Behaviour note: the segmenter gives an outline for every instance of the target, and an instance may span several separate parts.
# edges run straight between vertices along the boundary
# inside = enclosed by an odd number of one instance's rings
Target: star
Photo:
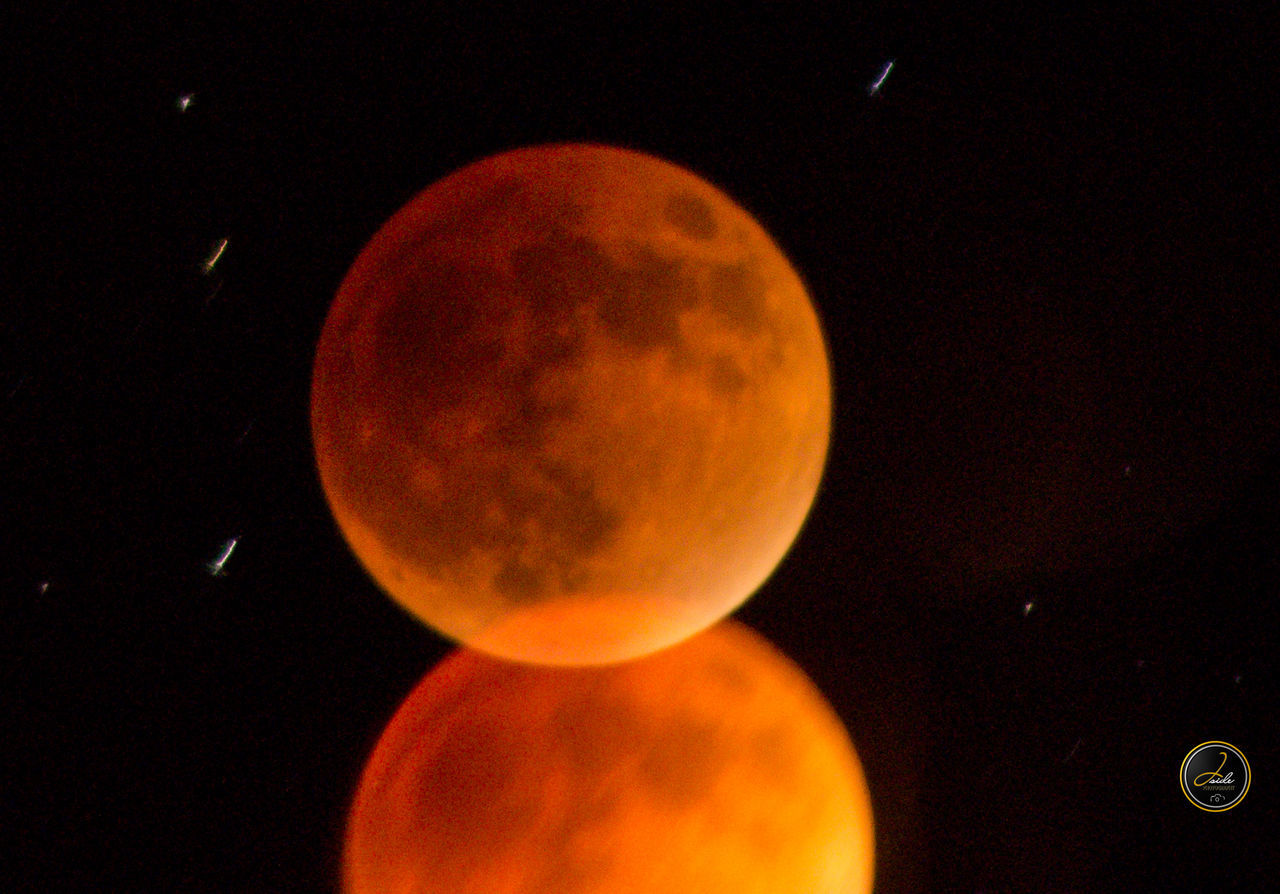
[[[224,543],[219,557],[213,561],[206,564],[206,568],[211,575],[216,577],[224,575],[224,567],[238,543],[238,537],[233,537]]]
[[[206,276],[212,273],[216,265],[225,252],[229,244],[229,239],[222,237],[216,244],[210,254],[202,264],[202,270]]]
[[[869,96],[875,96],[879,91],[882,85],[895,65],[896,60],[890,58],[886,63],[877,79],[869,86],[867,91]]]

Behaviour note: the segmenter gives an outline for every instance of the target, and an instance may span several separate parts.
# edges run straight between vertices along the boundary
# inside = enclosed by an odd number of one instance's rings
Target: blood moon
[[[805,675],[767,642],[741,624],[726,621],[678,645],[636,661],[591,668],[551,668],[499,661],[469,650],[458,651],[424,678],[401,706],[379,741],[364,772],[350,813],[344,852],[344,888],[347,894],[425,894],[647,892],[866,894],[873,884],[874,840],[869,794],[858,758],[839,719]]]
[[[355,553],[382,588],[410,612],[445,634],[499,657],[546,664],[590,664],[629,659],[677,642],[730,613],[764,581],[791,545],[815,496],[828,446],[831,401],[828,361],[819,321],[798,275],[761,225],[723,193],[683,168],[640,153],[603,146],[566,144],[514,150],[467,166],[425,190],[389,220],[362,251],[342,284],[324,326],[314,365],[311,420],[320,478],[338,524]]]

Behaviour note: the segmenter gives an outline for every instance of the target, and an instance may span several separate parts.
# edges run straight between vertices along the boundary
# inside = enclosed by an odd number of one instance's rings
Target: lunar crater
[[[717,234],[717,225],[715,216],[707,202],[687,191],[679,191],[669,196],[665,205],[664,214],[665,219],[682,233],[692,239],[701,241],[712,240]]]

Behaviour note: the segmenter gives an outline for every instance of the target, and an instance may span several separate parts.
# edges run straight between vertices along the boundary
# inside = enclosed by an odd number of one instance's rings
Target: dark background
[[[589,140],[640,148],[693,168],[756,213],[803,273],[826,324],[837,391],[834,438],[823,489],[799,541],[774,576],[739,613],[808,671],[845,720],[867,769],[877,818],[877,891],[1261,890],[1277,831],[1276,591],[1280,580],[1280,461],[1276,452],[1277,326],[1269,277],[1276,246],[1273,22],[1226,5],[1030,18],[958,16],[948,6],[833,14],[780,4],[759,12],[655,14],[640,4],[602,4],[577,17],[469,5],[388,16],[370,5],[296,16],[209,2],[128,15],[68,4],[5,25],[5,298],[0,304],[0,549],[5,637],[0,810],[12,846],[7,890],[334,891],[345,810],[367,753],[401,697],[450,648],[379,594],[339,538],[315,476],[307,415],[311,359],[328,304],[359,247],[411,195],[466,161],[542,141]],[[1177,768],[1191,747],[1215,738],[1241,747],[1257,776],[1245,801],[1224,815],[1198,811],[1179,792]],[[240,538],[220,576],[207,569],[229,538]],[[875,96],[867,89],[891,58],[897,63]],[[210,272],[201,267],[222,238],[229,244]]]

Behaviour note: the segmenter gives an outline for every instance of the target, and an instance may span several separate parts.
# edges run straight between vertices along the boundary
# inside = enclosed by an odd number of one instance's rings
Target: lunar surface
[[[499,661],[470,650],[459,650],[424,678],[398,710],[367,763],[350,815],[344,853],[344,890],[349,894],[553,894],[705,892],[709,894],[867,894],[873,881],[874,840],[870,799],[859,761],[840,721],[807,677],[767,642],[739,623],[724,622],[674,647],[632,662],[589,668],[551,668]]]
[[[828,447],[831,397],[828,361],[819,321],[798,275],[759,223],[720,191],[679,167],[640,153],[598,146],[558,145],[512,151],[467,166],[419,194],[376,234],[349,271],[329,312],[314,362],[312,431],[321,481],[339,526],[358,558],[385,591],[418,618],[454,639],[501,657],[534,663],[589,664],[629,659],[678,642],[727,615],[761,585],[791,545],[815,496]]]

